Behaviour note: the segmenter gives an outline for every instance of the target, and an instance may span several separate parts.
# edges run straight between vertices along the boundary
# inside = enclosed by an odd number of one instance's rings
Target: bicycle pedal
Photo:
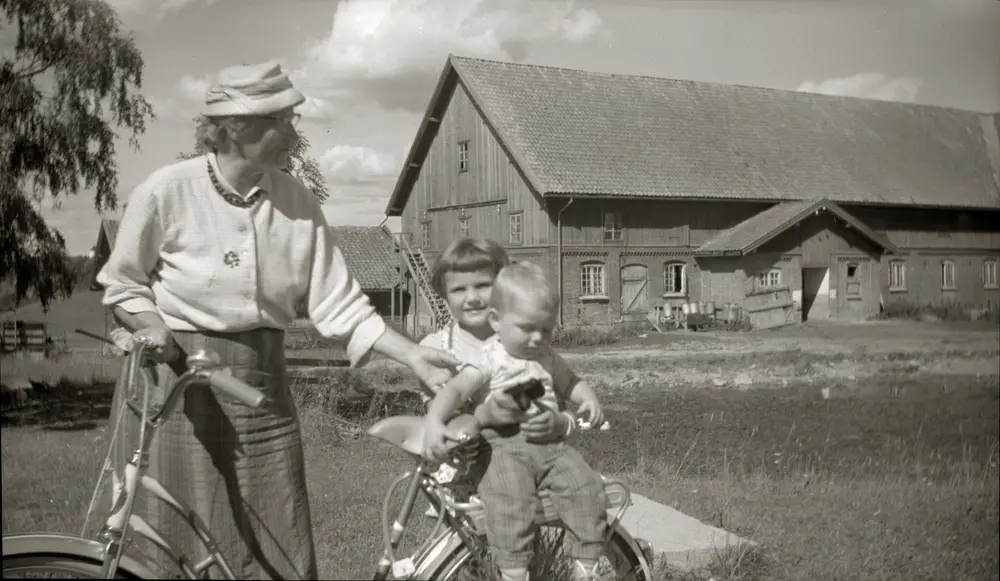
[[[392,573],[395,578],[406,578],[415,573],[415,567],[412,558],[407,558],[395,561],[392,565]]]

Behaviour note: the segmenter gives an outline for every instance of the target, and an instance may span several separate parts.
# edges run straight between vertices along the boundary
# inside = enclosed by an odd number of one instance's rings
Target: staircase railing
[[[400,250],[403,254],[409,271],[413,277],[419,290],[424,296],[431,309],[435,328],[440,329],[451,323],[452,318],[446,302],[433,288],[430,282],[430,271],[425,256],[420,248],[414,249],[409,242],[410,235],[406,233],[395,233],[394,237]]]

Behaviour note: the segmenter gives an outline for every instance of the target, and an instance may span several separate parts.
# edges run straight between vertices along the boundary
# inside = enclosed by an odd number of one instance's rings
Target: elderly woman
[[[251,409],[204,386],[189,389],[182,407],[162,427],[152,449],[149,471],[204,519],[239,578],[317,578],[299,422],[286,377],[283,330],[294,319],[296,302],[306,299],[310,319],[323,336],[343,340],[353,366],[375,351],[405,364],[424,382],[433,385],[447,378],[457,361],[442,351],[419,346],[384,325],[348,269],[313,193],[282,170],[297,138],[294,108],[305,101],[276,63],[224,69],[206,96],[205,120],[196,133],[208,154],[160,168],[134,190],[129,200],[112,253],[98,279],[105,287],[104,301],[125,329],[154,342],[156,397],[163,397],[165,388],[184,370],[184,355],[204,347],[217,352],[234,373],[270,396],[268,409]],[[161,503],[151,503],[145,510],[149,522],[196,563],[206,554],[180,517]],[[156,559],[164,576],[177,573],[161,555]],[[115,405],[119,407],[124,393],[120,385]]]

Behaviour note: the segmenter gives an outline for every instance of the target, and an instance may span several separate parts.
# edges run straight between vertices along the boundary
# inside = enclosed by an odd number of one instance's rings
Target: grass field
[[[600,386],[613,430],[579,435],[577,443],[598,469],[626,479],[635,491],[759,543],[749,555],[721,554],[709,572],[716,580],[995,579],[1000,575],[1000,454],[999,337],[995,327],[973,324],[878,323],[858,325],[803,326],[773,332],[651,335],[601,349],[568,349],[567,359]],[[412,398],[377,396],[374,400],[359,397],[376,383],[405,388],[409,380],[389,367],[367,372],[334,372],[325,380],[297,387],[307,443],[307,468],[321,574],[328,578],[361,578],[370,574],[380,548],[378,505],[389,481],[408,466],[402,454],[376,442],[349,437],[344,422],[365,423],[375,416],[413,409]],[[79,366],[69,360],[46,372],[37,363],[4,361],[4,376],[65,376],[60,404],[19,411],[4,410],[2,458],[3,532],[37,529],[78,532],[106,445],[107,389],[88,389],[114,379],[115,367],[91,359]],[[678,578],[661,570],[662,579]]]

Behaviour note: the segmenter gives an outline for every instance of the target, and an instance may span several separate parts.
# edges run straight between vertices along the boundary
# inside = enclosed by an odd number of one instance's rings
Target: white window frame
[[[687,296],[687,264],[680,261],[671,261],[664,263],[664,297],[673,296]],[[675,267],[680,267],[680,290],[671,290],[670,283],[672,279],[671,272]]]
[[[622,242],[624,239],[624,217],[622,212],[618,211],[605,211],[603,218],[603,240],[607,242]]]
[[[458,142],[458,169],[459,173],[467,172],[469,168],[469,140],[463,140]]]
[[[941,263],[941,286],[942,290],[957,290],[955,262],[951,260],[943,260]]]
[[[754,282],[756,289],[761,290],[779,288],[782,286],[782,273],[780,268],[774,268],[757,273],[754,277]]]
[[[889,291],[904,291],[907,289],[906,284],[906,264],[904,260],[894,259],[889,262],[888,275]]]
[[[523,244],[524,240],[523,229],[523,212],[519,212],[509,213],[509,243],[513,245],[518,245]]]
[[[600,262],[588,262],[581,264],[580,269],[581,299],[607,299],[606,286],[606,271],[605,264]]]
[[[997,265],[998,261],[994,259],[988,259],[983,261],[982,271],[984,289],[985,288],[993,289],[998,288],[997,273]]]

